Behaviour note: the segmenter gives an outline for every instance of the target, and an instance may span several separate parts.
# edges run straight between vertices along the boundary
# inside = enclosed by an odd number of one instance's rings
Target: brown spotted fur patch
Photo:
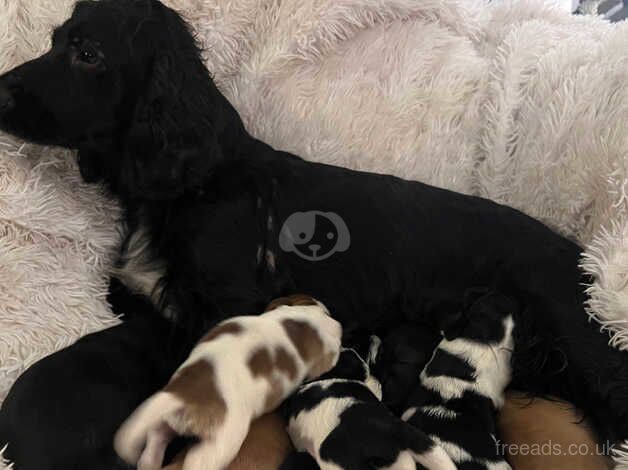
[[[295,380],[297,376],[297,367],[295,363],[294,359],[286,349],[280,346],[275,349],[275,361],[277,369],[282,373],[288,376],[291,380]]]
[[[265,401],[264,408],[265,412],[269,412],[274,410],[282,403],[284,396],[284,391],[283,386],[280,380],[277,377],[273,376],[268,380],[269,384],[269,389],[268,394]]]
[[[295,294],[289,296],[283,297],[273,300],[265,310],[267,312],[275,309],[281,306],[306,306],[317,305],[317,302],[311,297],[307,295],[303,294]]]
[[[212,431],[224,421],[227,409],[226,404],[217,386],[213,363],[203,360],[199,360],[180,370],[174,378],[165,386],[164,391],[171,393],[184,402],[185,406],[182,413],[181,422],[188,428],[184,430],[176,429],[180,432],[184,431],[191,435],[197,435],[207,439],[211,438]]]
[[[234,321],[231,321],[220,324],[208,332],[199,342],[208,342],[213,340],[220,336],[227,334],[237,335],[243,331],[243,327],[238,323]]]
[[[251,372],[254,377],[262,376],[264,377],[268,377],[272,374],[273,366],[273,361],[271,355],[269,351],[266,347],[262,347],[256,351],[252,354],[248,361],[248,366]]]
[[[308,363],[320,355],[323,351],[323,343],[317,330],[308,323],[303,321],[289,319],[285,319],[281,322],[287,334],[303,360]]]
[[[267,347],[260,348],[252,354],[248,361],[248,366],[251,372],[254,377],[262,377],[269,383],[269,388],[265,403],[265,410],[270,411],[275,409],[283,400],[284,391],[282,382],[275,374],[276,371],[287,376],[292,380],[296,378],[298,370],[293,358],[283,347],[280,346],[275,349],[274,356]]]

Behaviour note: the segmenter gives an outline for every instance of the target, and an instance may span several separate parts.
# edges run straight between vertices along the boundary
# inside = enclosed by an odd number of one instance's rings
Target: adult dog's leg
[[[607,335],[599,331],[599,325],[594,322],[583,321],[577,317],[586,315],[584,311],[575,312],[570,328],[558,329],[553,340],[547,338],[547,347],[541,345],[540,352],[527,350],[515,351],[513,387],[539,394],[557,395],[573,403],[584,411],[603,440],[614,442],[628,438],[628,358],[628,354],[609,346]],[[534,337],[529,347],[533,348],[536,342]]]
[[[602,439],[614,442],[628,438],[628,352],[622,352],[610,346],[608,335],[601,331],[598,323],[590,320],[584,308],[586,297],[583,286],[588,280],[575,271],[571,279],[560,277],[565,271],[559,268],[551,278],[558,280],[553,284],[543,283],[549,277],[541,277],[531,282],[528,272],[527,283],[518,284],[528,286],[528,291],[520,293],[525,308],[516,318],[513,387],[540,395],[545,394],[558,396],[574,404],[583,410]],[[538,271],[553,269],[545,264],[538,267]]]

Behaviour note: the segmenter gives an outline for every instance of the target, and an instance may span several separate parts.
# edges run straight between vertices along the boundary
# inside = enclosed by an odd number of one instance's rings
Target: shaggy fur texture
[[[591,313],[606,322],[616,346],[626,348],[626,273],[628,269],[628,232],[626,221],[626,168],[628,91],[625,85],[628,24],[610,25],[597,18],[572,17],[530,1],[492,3],[383,1],[337,2],[329,9],[326,2],[225,0],[202,2],[179,0],[170,3],[188,16],[197,27],[218,85],[242,114],[250,132],[275,146],[308,157],[358,168],[390,172],[511,203],[588,245],[583,265],[598,278],[592,287]],[[81,335],[114,323],[104,302],[105,274],[118,239],[111,204],[96,188],[81,184],[68,152],[28,146],[3,135],[0,154],[1,270],[0,397],[24,368],[38,358],[68,344]],[[0,4],[0,68],[7,69],[37,55],[47,47],[50,26],[63,21],[70,9],[71,0],[3,0]],[[44,287],[56,280],[54,289]]]

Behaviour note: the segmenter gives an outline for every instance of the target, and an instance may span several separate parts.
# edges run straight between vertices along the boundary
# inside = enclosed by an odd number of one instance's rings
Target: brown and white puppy
[[[341,325],[332,318],[322,304],[308,297],[294,296],[274,301],[263,315],[234,317],[219,324],[200,341],[166,386],[140,406],[122,426],[115,437],[115,449],[124,460],[142,470],[156,470],[161,468],[166,447],[175,435],[196,436],[200,441],[187,452],[183,464],[183,470],[222,470],[233,460],[246,437],[252,420],[274,409],[306,379],[312,379],[331,369],[338,359],[342,333]]]
[[[290,454],[293,449],[290,438],[286,429],[286,422],[279,412],[274,412],[262,416],[251,423],[250,430],[235,459],[227,466],[225,470],[277,470]],[[182,470],[187,450],[184,450],[167,466],[162,470]]]

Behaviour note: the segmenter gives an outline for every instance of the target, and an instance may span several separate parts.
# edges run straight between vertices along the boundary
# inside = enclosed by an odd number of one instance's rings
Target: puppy
[[[467,304],[463,313],[449,318],[443,332],[446,337],[440,342],[431,359],[420,374],[420,385],[412,393],[402,419],[424,431],[445,449],[460,468],[499,470],[511,469],[499,451],[496,435],[495,414],[504,403],[504,391],[511,378],[511,357],[513,346],[513,318],[515,307],[509,299],[496,292],[471,291],[467,297]]]
[[[319,470],[320,468],[318,464],[314,458],[307,452],[302,451],[300,452],[295,451],[289,454],[283,463],[279,468],[279,470]]]
[[[510,391],[506,395],[506,402],[499,415],[497,424],[501,441],[499,446],[515,469],[520,470],[553,469],[551,470],[600,470],[613,468],[608,444],[601,444],[580,411],[570,404],[555,398],[533,398],[523,393]]]
[[[432,331],[427,325],[418,325],[407,322],[399,325],[382,336],[381,343],[374,342],[368,361],[371,372],[381,382],[383,395],[383,403],[396,414],[400,415],[405,410],[404,406],[411,390],[415,388],[419,381],[417,371],[422,370],[430,359],[441,338],[439,334]]]
[[[360,470],[367,469],[414,470],[417,462],[429,469],[447,470],[456,468],[445,451],[419,430],[405,423],[390,412],[381,402],[381,385],[371,374],[365,361],[353,349],[343,349],[336,367],[320,379],[302,386],[286,403],[285,409],[289,419],[288,431],[297,451],[309,453],[323,470]],[[314,466],[307,456],[294,454],[283,466],[284,470],[298,470]]]
[[[245,440],[252,420],[274,409],[306,379],[313,379],[332,368],[338,359],[342,330],[340,324],[331,318],[325,307],[313,299],[300,296],[273,303],[271,310],[259,316],[235,317],[219,324],[202,339],[165,387],[146,401],[122,426],[115,437],[115,449],[126,462],[137,465],[139,470],[155,470],[161,468],[167,446],[175,435],[196,436],[200,441],[187,452],[183,464],[183,470],[202,469],[223,469],[232,461]]]
[[[286,430],[286,424],[280,413],[274,412],[265,415],[252,422],[249,432],[236,457],[226,468],[226,470],[277,470],[288,456],[292,448],[291,442]],[[168,466],[164,467],[164,470],[182,470],[187,451],[183,450]]]
[[[187,333],[159,317],[153,306],[142,298],[129,298],[123,285],[113,286],[108,301],[124,300],[123,311],[134,315],[124,315],[124,323],[84,337],[72,345],[35,363],[20,376],[0,407],[0,448],[8,444],[4,457],[21,470],[54,470],[70,468],[96,470],[128,470],[128,466],[121,462],[113,447],[113,437],[118,427],[143,400],[165,384],[193,347],[187,340]]]

